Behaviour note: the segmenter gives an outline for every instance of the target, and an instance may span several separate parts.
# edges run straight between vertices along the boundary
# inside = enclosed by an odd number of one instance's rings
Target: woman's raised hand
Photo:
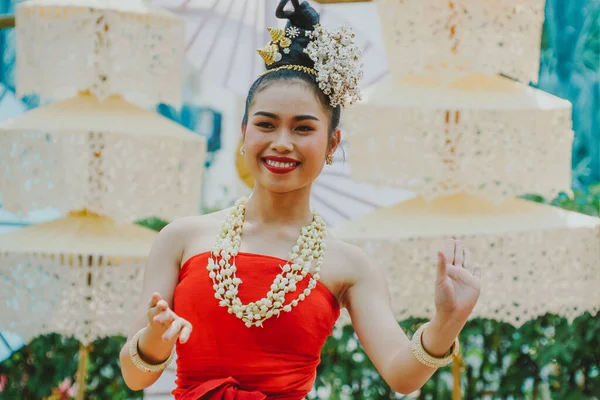
[[[168,303],[162,298],[160,294],[155,292],[152,296],[149,304],[148,315],[149,328],[156,334],[161,336],[163,341],[173,341],[179,339],[180,344],[186,343],[189,338],[192,331],[192,327],[191,323],[175,314],[169,307]]]

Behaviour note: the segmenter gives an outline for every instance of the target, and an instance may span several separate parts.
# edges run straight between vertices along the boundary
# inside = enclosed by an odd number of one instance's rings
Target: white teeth
[[[287,163],[277,162],[272,160],[266,159],[265,162],[269,165],[278,168],[290,168],[296,165],[296,163]]]

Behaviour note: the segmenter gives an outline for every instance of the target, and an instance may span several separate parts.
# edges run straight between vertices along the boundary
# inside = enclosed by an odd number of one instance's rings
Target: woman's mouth
[[[263,157],[262,160],[264,166],[271,172],[277,174],[285,174],[290,172],[296,169],[301,163],[291,158],[281,157]]]

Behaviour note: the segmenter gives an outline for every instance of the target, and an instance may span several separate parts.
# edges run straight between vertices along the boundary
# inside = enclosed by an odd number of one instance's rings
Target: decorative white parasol
[[[157,232],[136,225],[118,224],[107,217],[84,211],[70,213],[65,217],[53,221],[26,227],[0,236],[0,291],[4,305],[2,313],[3,328],[21,335],[26,343],[40,334],[54,332],[74,337],[86,346],[102,336],[127,335],[134,309],[132,305],[139,301],[143,271],[148,253]]]
[[[570,192],[571,180],[571,149],[573,138],[571,118],[571,104],[567,101],[503,77],[474,74],[456,81],[450,85],[440,85],[422,76],[409,76],[403,79],[385,79],[366,91],[363,103],[357,104],[347,114],[349,148],[362,150],[349,153],[355,182],[412,190],[419,193],[427,200],[463,192],[483,197],[498,203],[505,199],[528,193],[535,193],[551,198],[561,192]]]
[[[162,116],[134,105],[115,95],[101,102],[91,94],[83,95],[34,109],[0,125],[0,183],[5,209],[22,215],[39,208],[52,207],[64,212],[84,209],[107,216],[117,221],[128,222],[152,216],[168,220],[197,213],[200,203],[202,176],[206,146],[205,138],[190,131]]]
[[[89,91],[102,100],[111,95],[122,95],[140,105],[154,105],[161,102],[176,105],[180,103],[181,79],[183,64],[183,51],[184,29],[183,22],[179,17],[144,0],[26,0],[16,5],[17,71],[17,88],[19,96],[34,93],[50,99],[74,97],[78,92]]]
[[[424,75],[446,83],[478,72],[488,75],[503,74],[523,82],[537,82],[540,52],[540,41],[544,17],[544,0],[515,1],[511,0],[453,0],[449,1],[427,0],[416,1],[376,0],[376,5],[379,9],[391,73],[396,77],[415,74]]]
[[[437,249],[443,248],[444,240],[450,237],[460,238],[472,251],[474,258],[482,270],[482,292],[473,316],[493,319],[519,326],[532,319],[549,312],[564,316],[570,321],[587,311],[594,313],[600,311],[600,292],[596,289],[600,283],[600,219],[546,205],[518,199],[507,199],[499,205],[474,196],[460,195],[441,197],[429,202],[420,197],[380,210],[336,227],[336,232],[341,238],[362,248],[374,256],[385,272],[391,291],[394,308],[399,321],[412,316],[428,318],[433,314],[434,282]]]

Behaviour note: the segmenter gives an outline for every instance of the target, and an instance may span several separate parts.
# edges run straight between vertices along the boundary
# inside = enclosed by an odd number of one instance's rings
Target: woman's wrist
[[[138,343],[138,352],[141,359],[149,364],[159,364],[168,359],[172,352],[175,342],[171,341],[166,342],[162,340],[162,332],[157,332],[149,326],[146,326],[140,335]]]
[[[457,338],[464,325],[456,322],[440,318],[436,316],[431,321],[423,333],[422,344],[425,351],[432,356],[441,358],[447,355],[450,349]]]

